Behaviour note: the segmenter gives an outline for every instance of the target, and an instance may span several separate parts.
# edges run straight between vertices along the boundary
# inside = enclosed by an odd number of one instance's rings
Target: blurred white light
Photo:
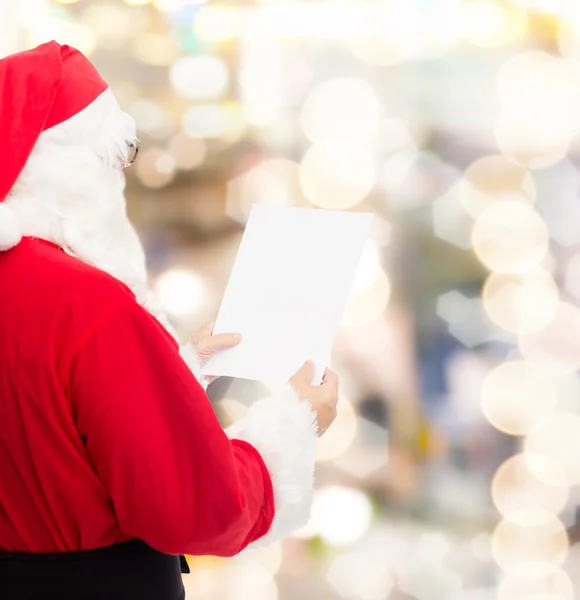
[[[146,99],[138,99],[130,104],[127,111],[134,119],[136,123],[137,129],[153,135],[157,132],[167,132],[171,129],[170,117],[156,102]]]
[[[580,367],[580,311],[576,306],[560,301],[554,316],[545,327],[534,333],[519,336],[518,341],[519,351],[524,358],[536,368],[551,376],[561,376],[573,373]]]
[[[259,565],[265,569],[271,576],[275,575],[281,568],[283,560],[283,548],[281,542],[277,542],[265,547],[253,547],[251,546],[238,555],[234,560],[242,565]]]
[[[163,12],[175,12],[181,10],[187,6],[204,4],[207,0],[147,0],[145,1],[141,0],[137,0],[141,3],[147,3],[151,1],[153,2],[154,6]]]
[[[537,267],[547,254],[549,246],[549,235],[546,225],[537,212],[525,204],[509,202],[497,202],[486,209],[477,219],[474,226],[472,237],[473,247],[478,257],[489,269],[502,273],[523,273]]]
[[[512,435],[524,435],[530,432],[545,418],[554,412],[557,405],[557,395],[553,383],[544,375],[527,362],[523,361],[510,361],[501,364],[490,371],[483,383],[481,391],[482,410],[485,416],[497,429]]]
[[[465,37],[475,44],[483,46],[498,46],[514,40],[525,31],[527,21],[525,12],[497,0],[477,0],[465,4],[463,14],[463,25]]]
[[[541,525],[522,527],[506,520],[501,521],[494,531],[492,538],[492,551],[494,558],[502,570],[507,573],[524,568],[531,563],[544,564],[553,571],[564,562],[569,550],[569,540],[566,530],[561,521],[551,515],[547,514]]]
[[[252,205],[256,203],[289,206],[294,204],[299,191],[299,168],[297,164],[287,159],[270,159],[261,163],[229,182],[227,194],[227,214],[242,223],[246,222],[249,216]]]
[[[215,4],[213,3],[203,7],[196,13],[193,25],[194,32],[202,39],[215,42],[226,41],[239,36],[242,32],[244,23],[241,10],[228,4]]]
[[[576,596],[572,582],[567,574],[560,569],[554,569],[552,565],[524,565],[519,569],[508,573],[501,581],[497,593],[497,600],[574,600]]]
[[[519,107],[506,112],[498,119],[495,130],[495,136],[498,147],[502,153],[509,159],[524,167],[531,169],[542,169],[554,165],[565,157],[569,150],[572,140],[572,130],[569,123],[562,119],[561,113],[544,113],[541,118],[526,116]]]
[[[351,144],[321,143],[312,146],[305,155],[302,161],[300,169],[300,180],[303,191],[309,200],[319,207],[331,209],[345,209],[354,207],[364,199],[372,190],[375,182],[375,164],[371,154]]]
[[[162,304],[167,312],[175,316],[181,317],[193,314],[203,305],[206,297],[206,288],[202,279],[197,275],[191,271],[182,269],[171,269],[162,274],[157,280],[155,287],[158,296]]]
[[[253,600],[278,600],[278,591],[277,586],[270,572],[261,565],[253,564],[236,564],[228,570],[225,585],[226,589],[225,600],[247,600],[250,598]]]
[[[405,122],[399,119],[391,118],[381,119],[379,126],[379,135],[380,139],[378,141],[381,152],[385,154],[393,154],[399,152],[409,153],[416,156],[419,149],[419,144]]]
[[[312,143],[334,141],[360,143],[365,143],[374,139],[378,133],[381,110],[380,102],[375,91],[367,81],[360,79],[341,79],[322,82],[314,88],[304,103],[302,110],[302,122],[305,134]]]
[[[552,276],[545,270],[538,268],[522,274],[511,274],[491,273],[484,286],[482,297],[485,310],[490,319],[499,327],[507,331],[519,334],[531,334],[539,331],[546,327],[556,314],[559,304],[559,290]]]
[[[363,550],[346,552],[333,559],[327,571],[327,580],[341,597],[354,598],[360,598],[366,600],[383,600],[389,596],[395,584],[394,577],[387,565],[376,556],[370,556]]]
[[[140,155],[135,167],[137,175],[143,184],[149,187],[159,189],[169,184],[174,179],[175,173],[175,161],[173,157],[165,151],[161,149],[153,147],[146,150]]]
[[[474,162],[466,169],[462,179],[459,184],[458,190],[461,201],[466,211],[473,217],[477,217],[489,206],[493,203],[506,200],[517,201],[531,204],[535,202],[536,196],[536,188],[533,178],[530,173],[520,166],[513,163],[501,155],[492,155],[481,158]]]
[[[494,503],[501,514],[508,520],[520,526],[542,525],[546,517],[550,518],[557,515],[565,508],[569,495],[569,489],[562,480],[562,485],[550,485],[538,478],[528,465],[550,460],[542,455],[532,457],[520,454],[510,458],[499,467],[494,476],[492,484],[492,496]],[[544,462],[545,466],[549,468],[548,463]]]
[[[133,44],[133,49],[136,56],[145,63],[160,66],[166,66],[171,64],[176,58],[179,52],[179,48],[172,38],[166,35],[148,33],[137,37]]]
[[[179,59],[170,67],[170,82],[179,95],[186,99],[197,100],[209,100],[218,99],[223,96],[229,86],[229,70],[223,61],[213,56],[193,56]]]
[[[280,43],[276,38],[246,35],[243,39],[239,70],[239,80],[241,91],[241,98],[246,119],[249,124],[260,127],[271,125],[279,121],[284,113],[287,99],[286,88],[284,56]]]
[[[532,122],[536,120],[547,125],[553,125],[564,130],[579,124],[580,112],[580,72],[577,62],[540,51],[528,51],[516,55],[506,61],[498,73],[497,84],[499,96],[506,108]]]
[[[550,485],[574,485],[580,482],[580,462],[578,458],[580,454],[580,416],[569,413],[560,413],[548,417],[527,436],[524,446],[528,467],[538,479]],[[536,455],[547,457],[548,461],[535,459]]]
[[[239,111],[223,106],[216,104],[202,104],[189,107],[184,113],[182,119],[182,124],[185,131],[193,137],[204,138],[226,138],[230,135],[235,139],[242,135],[244,130],[244,124]]]
[[[312,524],[324,541],[333,546],[342,546],[350,544],[362,537],[371,525],[373,509],[370,501],[366,494],[357,489],[338,486],[329,486],[318,491],[315,495],[312,510]]]

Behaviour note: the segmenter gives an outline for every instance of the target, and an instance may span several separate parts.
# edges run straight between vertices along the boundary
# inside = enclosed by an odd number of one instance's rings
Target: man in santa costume
[[[270,544],[307,523],[312,498],[316,437],[330,425],[336,413],[338,379],[329,371],[322,386],[311,386],[312,364],[303,366],[281,394],[257,401],[243,418],[224,433],[203,390],[208,382],[200,375],[200,362],[212,352],[239,342],[235,335],[212,336],[210,326],[182,347],[147,286],[144,254],[125,213],[123,169],[134,160],[138,149],[134,121],[123,112],[91,63],[78,50],[52,42],[0,60],[0,598],[4,600],[67,599],[82,600],[177,600],[184,597],[179,558],[180,554],[233,556],[251,544]]]

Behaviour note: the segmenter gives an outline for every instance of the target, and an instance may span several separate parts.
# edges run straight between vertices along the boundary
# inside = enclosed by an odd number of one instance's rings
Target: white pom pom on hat
[[[22,235],[21,229],[16,215],[12,208],[5,203],[0,203],[0,251],[5,251],[10,249],[17,245],[21,241]]]

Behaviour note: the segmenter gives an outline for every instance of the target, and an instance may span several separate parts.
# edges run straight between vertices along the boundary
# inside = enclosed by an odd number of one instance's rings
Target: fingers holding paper
[[[310,385],[314,376],[315,368],[313,361],[308,361],[290,378],[290,383],[296,391],[299,397],[302,399],[310,401],[313,410],[316,414],[318,425],[318,437],[322,436],[329,428],[337,416],[338,392],[338,376],[329,369],[326,369],[322,384],[317,386]]]
[[[191,339],[191,343],[196,352],[199,363],[202,367],[213,354],[218,351],[237,346],[241,341],[241,335],[236,333],[222,333],[214,335],[213,333],[215,322],[210,322],[204,326],[193,335]],[[208,377],[208,381],[213,381],[217,377]]]

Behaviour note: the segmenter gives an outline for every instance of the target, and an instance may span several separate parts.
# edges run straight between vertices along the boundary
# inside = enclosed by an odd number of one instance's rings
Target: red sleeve
[[[157,550],[172,554],[232,556],[268,532],[274,516],[274,499],[271,479],[260,455],[250,444],[237,440],[229,440],[219,423],[205,393],[179,355],[178,350],[155,319],[135,303],[126,303],[93,331],[77,351],[71,367],[71,397],[80,434],[85,438],[87,449],[95,470],[109,493],[122,531],[129,536],[141,539]]]

